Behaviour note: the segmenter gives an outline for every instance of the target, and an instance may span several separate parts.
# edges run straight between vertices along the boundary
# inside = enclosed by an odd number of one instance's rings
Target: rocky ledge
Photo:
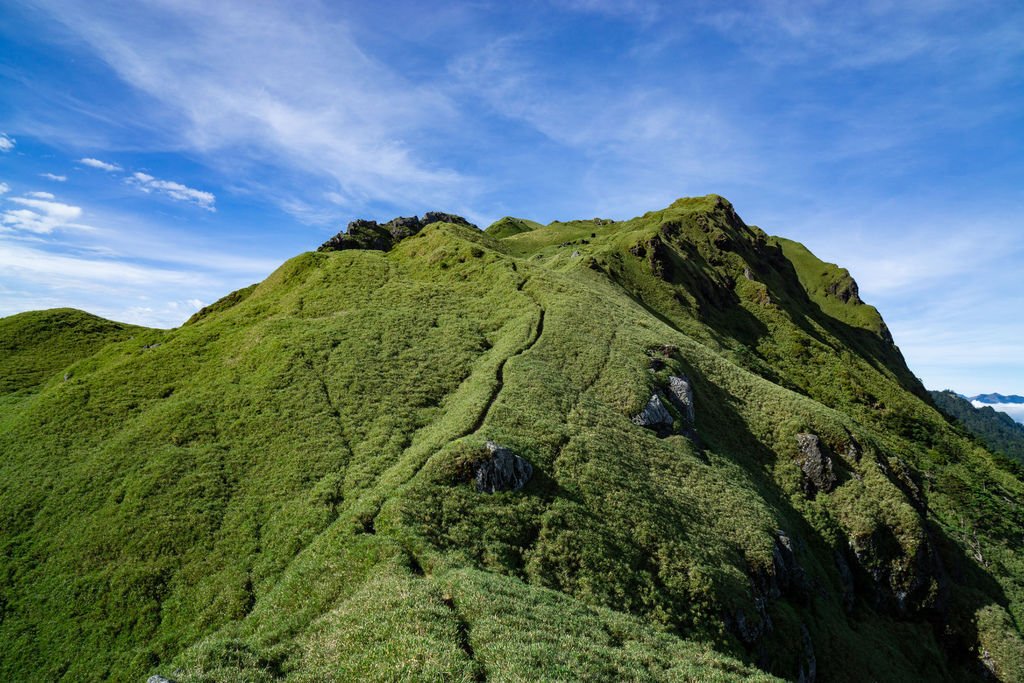
[[[461,216],[442,212],[426,212],[421,219],[417,216],[407,217],[396,217],[383,224],[370,220],[358,219],[350,222],[346,229],[328,240],[319,247],[317,251],[333,251],[353,249],[388,251],[403,239],[419,233],[425,226],[439,222],[446,222],[475,228],[477,227]]]

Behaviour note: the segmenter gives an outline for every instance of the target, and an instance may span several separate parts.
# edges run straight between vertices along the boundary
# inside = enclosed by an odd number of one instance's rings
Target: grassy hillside
[[[129,337],[140,328],[110,321],[73,309],[53,309],[23,313],[0,319],[0,397],[7,399],[23,397],[34,392],[57,372],[75,361],[90,355],[106,344]]]
[[[352,249],[301,254],[256,286],[218,302],[175,331],[136,330],[48,366],[37,394],[0,408],[0,679],[140,679],[154,672],[180,680],[769,680],[958,680],[1023,678],[1024,562],[1021,557],[1024,486],[1001,462],[953,429],[927,401],[874,311],[850,295],[834,306],[831,271],[740,220],[727,201],[713,196],[685,200],[627,222],[573,221],[494,236],[465,225],[435,222],[384,251]],[[472,475],[488,458],[487,441],[507,447],[532,464],[533,476],[519,491],[481,493]],[[654,394],[662,397],[674,421],[659,433],[634,422]],[[673,379],[685,376],[693,390],[694,422],[669,397]]]

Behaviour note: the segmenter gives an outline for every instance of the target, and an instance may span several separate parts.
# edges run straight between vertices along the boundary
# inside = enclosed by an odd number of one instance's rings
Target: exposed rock
[[[174,679],[169,679],[159,675],[153,675],[148,678],[146,683],[175,683]]]
[[[337,234],[319,247],[318,251],[332,251],[352,249],[387,251],[392,248],[394,241],[389,232],[374,221],[359,219],[349,222],[346,231]]]
[[[383,226],[389,233],[395,242],[418,233],[422,229],[423,225],[417,216],[411,217],[396,217]]]
[[[766,607],[766,599],[762,597],[754,597],[754,610],[757,618],[748,618],[742,608],[736,610],[732,617],[732,623],[736,634],[745,645],[751,646],[755,644],[766,634],[772,631],[774,626]]]
[[[862,450],[859,444],[853,436],[847,432],[849,439],[842,454],[843,456],[848,462],[855,463],[859,462],[862,456]]]
[[[694,405],[694,396],[691,384],[686,376],[670,376],[668,387],[671,400],[679,410],[686,424],[692,426],[695,420]]]
[[[533,468],[530,463],[507,448],[500,446],[492,441],[488,441],[485,446],[492,456],[479,464],[475,474],[477,492],[492,493],[506,491],[516,491],[522,488],[532,476]]]
[[[671,432],[674,419],[665,407],[657,393],[653,393],[643,410],[632,418],[633,422],[638,425],[652,430],[656,432],[661,436],[666,436]]]
[[[846,612],[852,611],[854,605],[855,595],[855,589],[854,576],[843,552],[837,549],[834,553],[834,559],[840,580],[842,604]]]
[[[910,503],[921,513],[925,513],[928,508],[922,484],[912,468],[902,459],[898,458],[888,461],[882,456],[875,461],[878,468],[904,495]]]
[[[576,258],[580,256],[580,252],[578,250],[574,250],[571,255],[574,258]]]
[[[859,289],[857,284],[852,277],[847,277],[832,283],[827,288],[827,293],[845,303],[850,303],[859,304],[863,303],[859,296]]]
[[[658,235],[652,237],[645,242],[634,245],[629,251],[635,255],[640,256],[646,255],[648,264],[655,276],[665,280],[671,280],[674,272],[670,250]]]
[[[756,279],[753,272],[749,266],[744,266],[744,270],[743,274],[745,278],[750,281],[754,281]]]
[[[805,493],[811,498],[819,491],[827,493],[831,491],[835,486],[837,479],[833,471],[833,464],[825,446],[820,441],[819,436],[809,433],[798,433],[796,437],[800,453],[800,465],[805,476],[804,481]]]
[[[890,331],[884,321],[880,325],[879,332],[879,336],[887,343],[894,346],[894,339]]]
[[[774,576],[772,597],[778,598],[782,595],[792,595],[805,598],[809,591],[807,575],[804,569],[797,559],[795,546],[796,542],[784,530],[778,530],[775,535],[775,543],[773,549],[773,564]]]
[[[940,558],[926,531],[917,540],[913,557],[909,556],[888,527],[879,526],[869,535],[851,538],[850,545],[859,567],[870,578],[872,591],[870,597],[876,608],[887,611],[901,617],[906,617],[926,612],[939,615],[945,610],[948,596],[948,579]]]
[[[802,658],[797,679],[797,683],[815,683],[816,679],[816,660],[812,641],[809,632],[804,624],[801,624]]]
[[[796,548],[798,541],[793,539],[784,530],[778,530],[774,535],[774,545],[772,551],[772,566],[765,568],[758,568],[750,573],[751,588],[755,598],[768,602],[777,600],[785,596],[800,602],[806,602],[810,594],[810,587],[806,572],[797,559]]]
[[[473,227],[477,227],[458,215],[439,212],[427,212],[421,220],[418,216],[406,217],[397,217],[380,226],[376,221],[359,219],[350,222],[346,230],[332,237],[319,247],[318,251],[333,251],[351,249],[358,249],[388,251],[401,240],[419,233],[427,225],[438,222],[448,222]]]
[[[438,222],[443,222],[456,224],[476,228],[477,226],[468,221],[464,218],[458,215],[441,212],[432,211],[424,214],[421,222],[423,227]]]

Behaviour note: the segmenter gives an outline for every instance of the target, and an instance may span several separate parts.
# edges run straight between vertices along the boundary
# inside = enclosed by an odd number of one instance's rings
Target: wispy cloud
[[[62,183],[67,181],[67,176],[63,175],[59,175],[47,172],[39,174],[41,177],[57,182],[62,182]]]
[[[8,152],[14,149],[16,145],[16,140],[10,137],[6,134],[0,133],[0,152]]]
[[[127,181],[146,192],[157,192],[175,200],[188,202],[210,211],[215,211],[215,205],[216,198],[214,194],[189,187],[177,182],[158,179],[148,174],[140,172],[134,172]]]
[[[0,316],[31,309],[70,306],[80,308],[112,319],[159,327],[178,326],[197,309],[234,289],[262,279],[280,264],[278,260],[248,256],[243,248],[232,254],[211,247],[210,243],[195,236],[186,236],[136,215],[99,213],[82,209],[98,227],[88,231],[55,231],[49,234],[5,232],[0,229]]]
[[[433,203],[471,192],[467,177],[424,159],[413,150],[434,125],[453,123],[455,108],[438,89],[420,85],[372,58],[357,45],[350,28],[319,6],[275,6],[259,3],[185,3],[156,5],[130,23],[121,10],[89,3],[52,3],[52,15],[87,42],[127,84],[162,104],[161,120],[173,126],[179,143],[234,177],[245,177],[238,167],[274,167],[288,172],[279,174],[278,186],[288,182],[289,173],[296,185],[341,193],[351,206],[379,199],[404,204],[414,201]]]
[[[85,158],[79,159],[79,163],[89,167],[109,172],[121,171],[122,167],[116,164],[102,161],[102,160],[87,157]]]
[[[44,192],[29,192],[25,196],[9,198],[5,201],[24,208],[9,208],[0,215],[0,224],[7,230],[20,231],[39,234],[48,234],[60,228],[86,228],[75,222],[82,216],[82,208],[57,201],[53,194]]]
[[[5,194],[10,191],[10,187],[7,183],[3,182],[0,182],[0,195]]]

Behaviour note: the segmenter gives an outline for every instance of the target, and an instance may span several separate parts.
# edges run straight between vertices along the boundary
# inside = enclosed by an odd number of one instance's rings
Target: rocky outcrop
[[[642,411],[636,415],[632,417],[633,423],[652,430],[662,437],[669,435],[672,431],[674,419],[662,402],[658,394],[653,393]]]
[[[804,624],[801,624],[802,656],[797,678],[797,683],[816,683],[816,659],[812,642],[809,631]]]
[[[733,631],[746,646],[751,647],[758,643],[763,637],[774,629],[774,625],[767,611],[767,600],[763,597],[754,597],[753,615],[749,617],[743,609],[737,609],[731,616],[731,624]]]
[[[802,599],[806,598],[810,591],[806,572],[797,559],[796,547],[798,541],[782,530],[777,530],[775,536],[775,542],[772,555],[773,563],[773,575],[769,584],[769,594],[774,600],[784,595]]]
[[[474,477],[477,491],[490,494],[507,491],[516,491],[522,488],[532,476],[533,467],[527,460],[514,453],[510,449],[500,446],[492,441],[487,441],[486,448],[490,454],[489,458],[478,464]]]
[[[923,531],[911,556],[894,537],[891,529],[881,526],[871,534],[851,539],[850,543],[857,565],[869,580],[865,594],[876,608],[904,618],[926,612],[936,614],[945,610],[948,591],[948,582],[942,562],[927,533]]]
[[[845,611],[848,613],[852,611],[854,605],[855,595],[855,589],[854,576],[843,552],[837,549],[834,553],[834,561],[840,578],[841,600]]]
[[[175,683],[174,679],[169,679],[159,675],[153,675],[147,679],[146,683]]]
[[[333,251],[353,249],[388,251],[402,240],[418,233],[425,227],[433,223],[444,222],[476,227],[460,216],[441,212],[426,212],[422,219],[416,216],[408,217],[397,217],[382,225],[372,220],[358,219],[350,222],[345,230],[332,237],[319,247],[317,251]]]
[[[827,448],[820,440],[818,436],[810,433],[798,433],[796,437],[799,453],[799,462],[804,475],[804,489],[808,497],[814,497],[819,491],[827,493],[834,489],[837,479],[833,469],[833,464]]]
[[[847,275],[846,277],[831,283],[827,288],[827,293],[845,303],[862,304],[863,302],[859,296],[859,289],[855,280]]]
[[[676,406],[680,413],[684,422],[688,426],[692,426],[695,420],[694,405],[694,396],[692,387],[688,379],[684,376],[670,376],[668,386],[669,396],[672,403]]]
[[[640,257],[646,257],[649,266],[655,276],[667,281],[672,279],[674,270],[671,258],[670,250],[659,236],[655,235],[647,240],[636,244],[628,250],[634,255]]]

